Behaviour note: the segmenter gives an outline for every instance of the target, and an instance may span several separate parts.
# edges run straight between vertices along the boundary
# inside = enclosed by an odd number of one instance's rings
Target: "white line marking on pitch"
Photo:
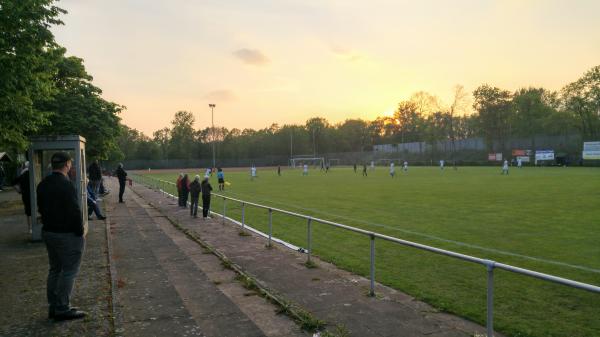
[[[484,247],[458,241],[447,239],[440,237],[400,228],[353,218],[313,209],[290,205],[285,203],[274,201],[267,199],[261,198],[262,201],[298,209],[342,219],[388,229],[402,232],[423,237],[461,246],[504,255],[526,259],[538,262],[566,267],[600,274],[600,269],[596,269],[589,267],[571,264],[563,262],[551,260],[514,253],[496,249]],[[227,192],[229,194],[240,196],[247,196],[243,194]]]

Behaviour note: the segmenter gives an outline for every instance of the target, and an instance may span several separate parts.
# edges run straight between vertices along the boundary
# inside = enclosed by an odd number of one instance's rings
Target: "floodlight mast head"
[[[209,104],[210,109],[211,108],[215,108],[216,106],[216,104]]]

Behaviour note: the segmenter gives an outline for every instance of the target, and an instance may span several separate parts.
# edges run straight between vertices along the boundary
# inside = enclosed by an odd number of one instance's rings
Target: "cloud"
[[[263,65],[269,63],[270,61],[260,50],[254,49],[249,49],[244,48],[233,51],[233,55],[243,61],[244,63],[254,65]]]
[[[206,100],[210,100],[215,102],[226,102],[235,101],[237,97],[236,96],[233,91],[229,90],[216,90],[210,92],[203,96]]]

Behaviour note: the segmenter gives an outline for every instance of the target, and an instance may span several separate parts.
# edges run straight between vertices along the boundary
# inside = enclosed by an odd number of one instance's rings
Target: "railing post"
[[[245,203],[242,202],[242,215],[241,213],[242,230],[246,229],[245,228]]]
[[[370,296],[375,296],[375,235],[371,233],[370,238]]]
[[[494,337],[493,322],[493,305],[494,283],[494,274],[493,274],[495,262],[490,260],[486,261],[487,277],[487,320],[486,324],[487,332],[487,337]]]
[[[307,248],[308,258],[307,262],[310,263],[311,263],[311,258],[312,248],[311,241],[312,237],[311,232],[311,228],[312,218],[309,217],[307,223]]]
[[[271,247],[272,233],[272,209],[269,208],[268,211],[268,224],[269,228],[268,247]]]
[[[223,203],[222,224],[225,224],[226,212],[226,199],[227,198],[223,197]]]

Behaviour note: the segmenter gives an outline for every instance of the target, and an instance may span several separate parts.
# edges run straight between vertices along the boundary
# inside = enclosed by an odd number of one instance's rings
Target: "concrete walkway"
[[[107,257],[106,222],[97,220],[90,221],[85,250],[79,274],[76,281],[71,303],[89,314],[85,319],[65,322],[54,322],[47,319],[48,311],[46,296],[46,281],[48,270],[48,259],[45,245],[41,242],[31,242],[20,196],[11,188],[0,193],[0,309],[0,336],[16,336],[20,337],[37,336],[113,336],[113,330],[111,308],[111,287]]]
[[[132,188],[136,195],[128,191],[128,199],[140,205],[142,210],[133,211],[122,220],[136,222],[138,234],[132,234],[131,244],[146,235],[155,236],[155,225],[141,225],[153,221],[168,235],[176,236],[168,219],[177,223],[184,229],[191,231],[202,241],[225,256],[271,291],[281,297],[311,312],[318,318],[326,321],[329,327],[340,325],[352,336],[449,336],[464,337],[476,335],[485,335],[485,328],[458,317],[438,312],[430,306],[402,293],[378,284],[375,292],[379,295],[374,298],[365,295],[370,282],[366,279],[338,269],[332,265],[317,260],[318,268],[308,269],[303,266],[305,255],[276,245],[274,249],[265,249],[265,239],[254,235],[248,236],[238,236],[239,227],[227,221],[224,226],[219,219],[208,220],[192,219],[189,215],[189,210],[178,208],[176,200],[165,198],[162,194],[140,185],[136,185]],[[161,236],[150,239],[163,242]],[[171,246],[172,243],[167,241],[166,245]],[[128,207],[133,202],[128,200]],[[184,242],[177,240],[177,244]],[[132,220],[134,215],[137,220]],[[161,249],[170,250],[166,247]]]
[[[235,281],[236,273],[222,266],[218,258],[176,229],[164,215],[128,189],[124,204],[115,203],[117,195],[112,194],[107,203],[109,220],[111,225],[111,241],[115,294],[117,335],[130,336],[193,336],[242,337],[267,336],[272,337],[295,336],[306,336],[290,318],[275,313],[276,307]],[[106,179],[112,191],[118,190],[115,180]]]

